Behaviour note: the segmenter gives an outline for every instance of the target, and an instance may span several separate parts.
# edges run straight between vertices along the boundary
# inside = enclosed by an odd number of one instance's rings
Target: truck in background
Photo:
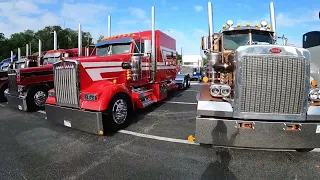
[[[35,111],[43,108],[46,100],[48,96],[48,90],[53,88],[53,64],[58,61],[66,57],[77,57],[82,55],[78,53],[78,48],[66,49],[57,49],[57,37],[55,32],[54,35],[54,50],[50,50],[43,56],[43,60],[40,60],[37,67],[31,67],[20,69],[13,69],[8,72],[9,85],[5,92],[5,96],[8,102],[8,105],[14,108],[25,111]],[[95,56],[94,48],[89,48],[88,51],[86,47],[81,49]],[[38,54],[42,54],[41,46],[41,42],[39,39],[39,50]],[[79,30],[79,35],[83,35],[82,34]]]
[[[201,144],[207,144],[223,146],[280,149],[293,149],[300,152],[307,152],[320,147],[320,108],[319,89],[310,82],[310,52],[303,48],[280,45],[276,44],[276,25],[273,2],[270,3],[270,13],[271,27],[263,20],[260,25],[252,26],[250,24],[233,26],[233,22],[230,19],[220,32],[218,37],[213,41],[213,31],[211,1],[208,5],[209,25],[209,36],[201,39],[209,39],[208,47],[205,42],[203,48],[206,54],[211,72],[210,76],[203,79],[208,83],[202,84],[197,98],[197,109],[195,141]],[[208,78],[213,79],[209,83]]]
[[[8,87],[8,69],[9,71],[11,70],[29,67],[36,67],[37,65],[37,61],[38,55],[36,54],[34,54],[30,56],[28,54],[28,45],[26,48],[26,56],[20,56],[20,48],[18,48],[18,56],[12,56],[12,58],[10,58],[10,61],[6,63],[5,68],[3,71],[0,71],[0,102],[7,102],[7,100],[5,96],[5,91]],[[15,60],[15,57],[17,57],[17,60]],[[4,65],[1,67],[4,68]]]
[[[90,133],[102,135],[107,131],[116,131],[123,128],[128,125],[135,109],[141,108],[145,108],[168,97],[168,91],[183,88],[189,87],[190,76],[182,74],[177,74],[177,60],[176,43],[175,39],[160,31],[155,29],[154,24],[154,7],[152,7],[152,30],[113,36],[103,40],[97,43],[97,56],[91,57],[73,58],[69,58],[59,61],[54,64],[54,88],[49,91],[49,95],[45,107],[47,120],[54,122],[58,124]]]

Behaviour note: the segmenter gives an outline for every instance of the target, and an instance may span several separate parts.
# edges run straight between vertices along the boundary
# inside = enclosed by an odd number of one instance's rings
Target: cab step
[[[145,108],[155,103],[154,101],[153,101],[148,98],[146,100],[142,101],[143,107]]]

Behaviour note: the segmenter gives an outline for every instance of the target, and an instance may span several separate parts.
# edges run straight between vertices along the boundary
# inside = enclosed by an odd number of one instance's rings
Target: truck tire
[[[3,84],[0,88],[0,102],[7,102],[7,100],[5,96],[4,91],[7,89],[8,85],[7,84]]]
[[[128,96],[124,94],[120,93],[122,94],[118,94],[112,98],[106,111],[103,115],[103,125],[104,129],[110,132],[115,132],[126,127],[131,120],[132,116],[133,108],[132,104]]]
[[[29,89],[29,91],[27,93],[27,99],[26,97],[27,105],[27,110],[31,112],[36,111],[43,108],[45,104],[46,100],[48,96],[48,88],[47,88],[43,86],[39,86]]]
[[[307,148],[303,149],[296,149],[297,152],[309,152],[313,150],[315,148]]]

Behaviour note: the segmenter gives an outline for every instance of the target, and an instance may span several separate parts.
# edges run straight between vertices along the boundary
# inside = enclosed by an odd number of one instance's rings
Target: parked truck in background
[[[20,69],[12,69],[8,74],[9,83],[8,88],[5,92],[5,96],[8,101],[8,105],[14,108],[25,111],[35,111],[43,108],[46,100],[48,96],[48,90],[53,88],[53,64],[58,61],[66,57],[75,57],[79,56],[78,52],[78,48],[66,49],[56,49],[57,45],[54,44],[54,50],[47,51],[43,58],[43,63],[39,63],[38,62],[39,66]],[[94,48],[81,48],[82,50],[87,52],[95,56]],[[39,54],[42,54],[41,47],[41,41],[39,41]],[[57,41],[57,37],[55,32],[54,41],[56,43]]]
[[[260,25],[252,26],[250,24],[233,26],[233,22],[230,19],[220,32],[218,37],[212,42],[213,36],[211,1],[208,5],[209,23],[209,36],[201,39],[209,39],[209,47],[203,47],[207,57],[212,72],[210,76],[204,78],[207,83],[203,84],[198,94],[195,141],[201,144],[209,144],[213,145],[258,148],[294,149],[300,152],[307,152],[320,147],[320,100],[318,95],[319,89],[314,86],[314,82],[310,83],[310,54],[308,50],[290,46],[278,45],[275,40],[277,39],[273,2],[270,3],[270,11],[271,27],[263,20]],[[213,79],[210,83],[207,78]]]
[[[13,71],[16,69],[31,67],[35,67],[37,66],[37,62],[38,54],[34,54],[30,56],[29,57],[28,52],[26,52],[26,56],[20,56],[20,50],[18,47],[18,56],[12,56],[14,57],[10,58],[10,61],[6,63],[5,68],[5,69],[0,70],[0,102],[7,102],[7,98],[5,96],[5,91],[8,87],[9,82],[8,79],[8,70],[10,71],[12,70]],[[4,65],[1,67],[4,68]],[[26,49],[28,50],[28,46]],[[17,60],[14,59],[17,58]],[[12,62],[11,60],[12,58]]]
[[[145,108],[157,102],[164,100],[168,95],[168,91],[177,89],[187,87],[190,76],[182,74],[177,74],[177,60],[176,43],[175,39],[160,31],[154,29],[154,7],[152,7],[152,30],[114,36],[97,43],[97,56],[93,57],[70,58],[59,61],[54,64],[54,88],[49,91],[49,96],[45,105],[47,120],[54,122],[58,124],[95,134],[103,135],[105,131],[116,131],[125,127],[130,121],[134,110],[140,108]]]

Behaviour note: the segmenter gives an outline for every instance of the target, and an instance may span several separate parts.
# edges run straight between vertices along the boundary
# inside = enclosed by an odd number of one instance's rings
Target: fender
[[[127,94],[133,106],[133,104],[134,104],[132,100],[131,94],[129,90],[125,85],[121,84],[114,84],[108,81],[97,81],[87,88],[85,89],[81,92],[81,96],[80,107],[83,109],[85,109],[97,111],[103,111],[107,109],[109,105],[110,100],[117,94],[119,93],[123,93]],[[97,94],[98,98],[97,97],[97,101],[88,101],[84,100],[84,94]]]

